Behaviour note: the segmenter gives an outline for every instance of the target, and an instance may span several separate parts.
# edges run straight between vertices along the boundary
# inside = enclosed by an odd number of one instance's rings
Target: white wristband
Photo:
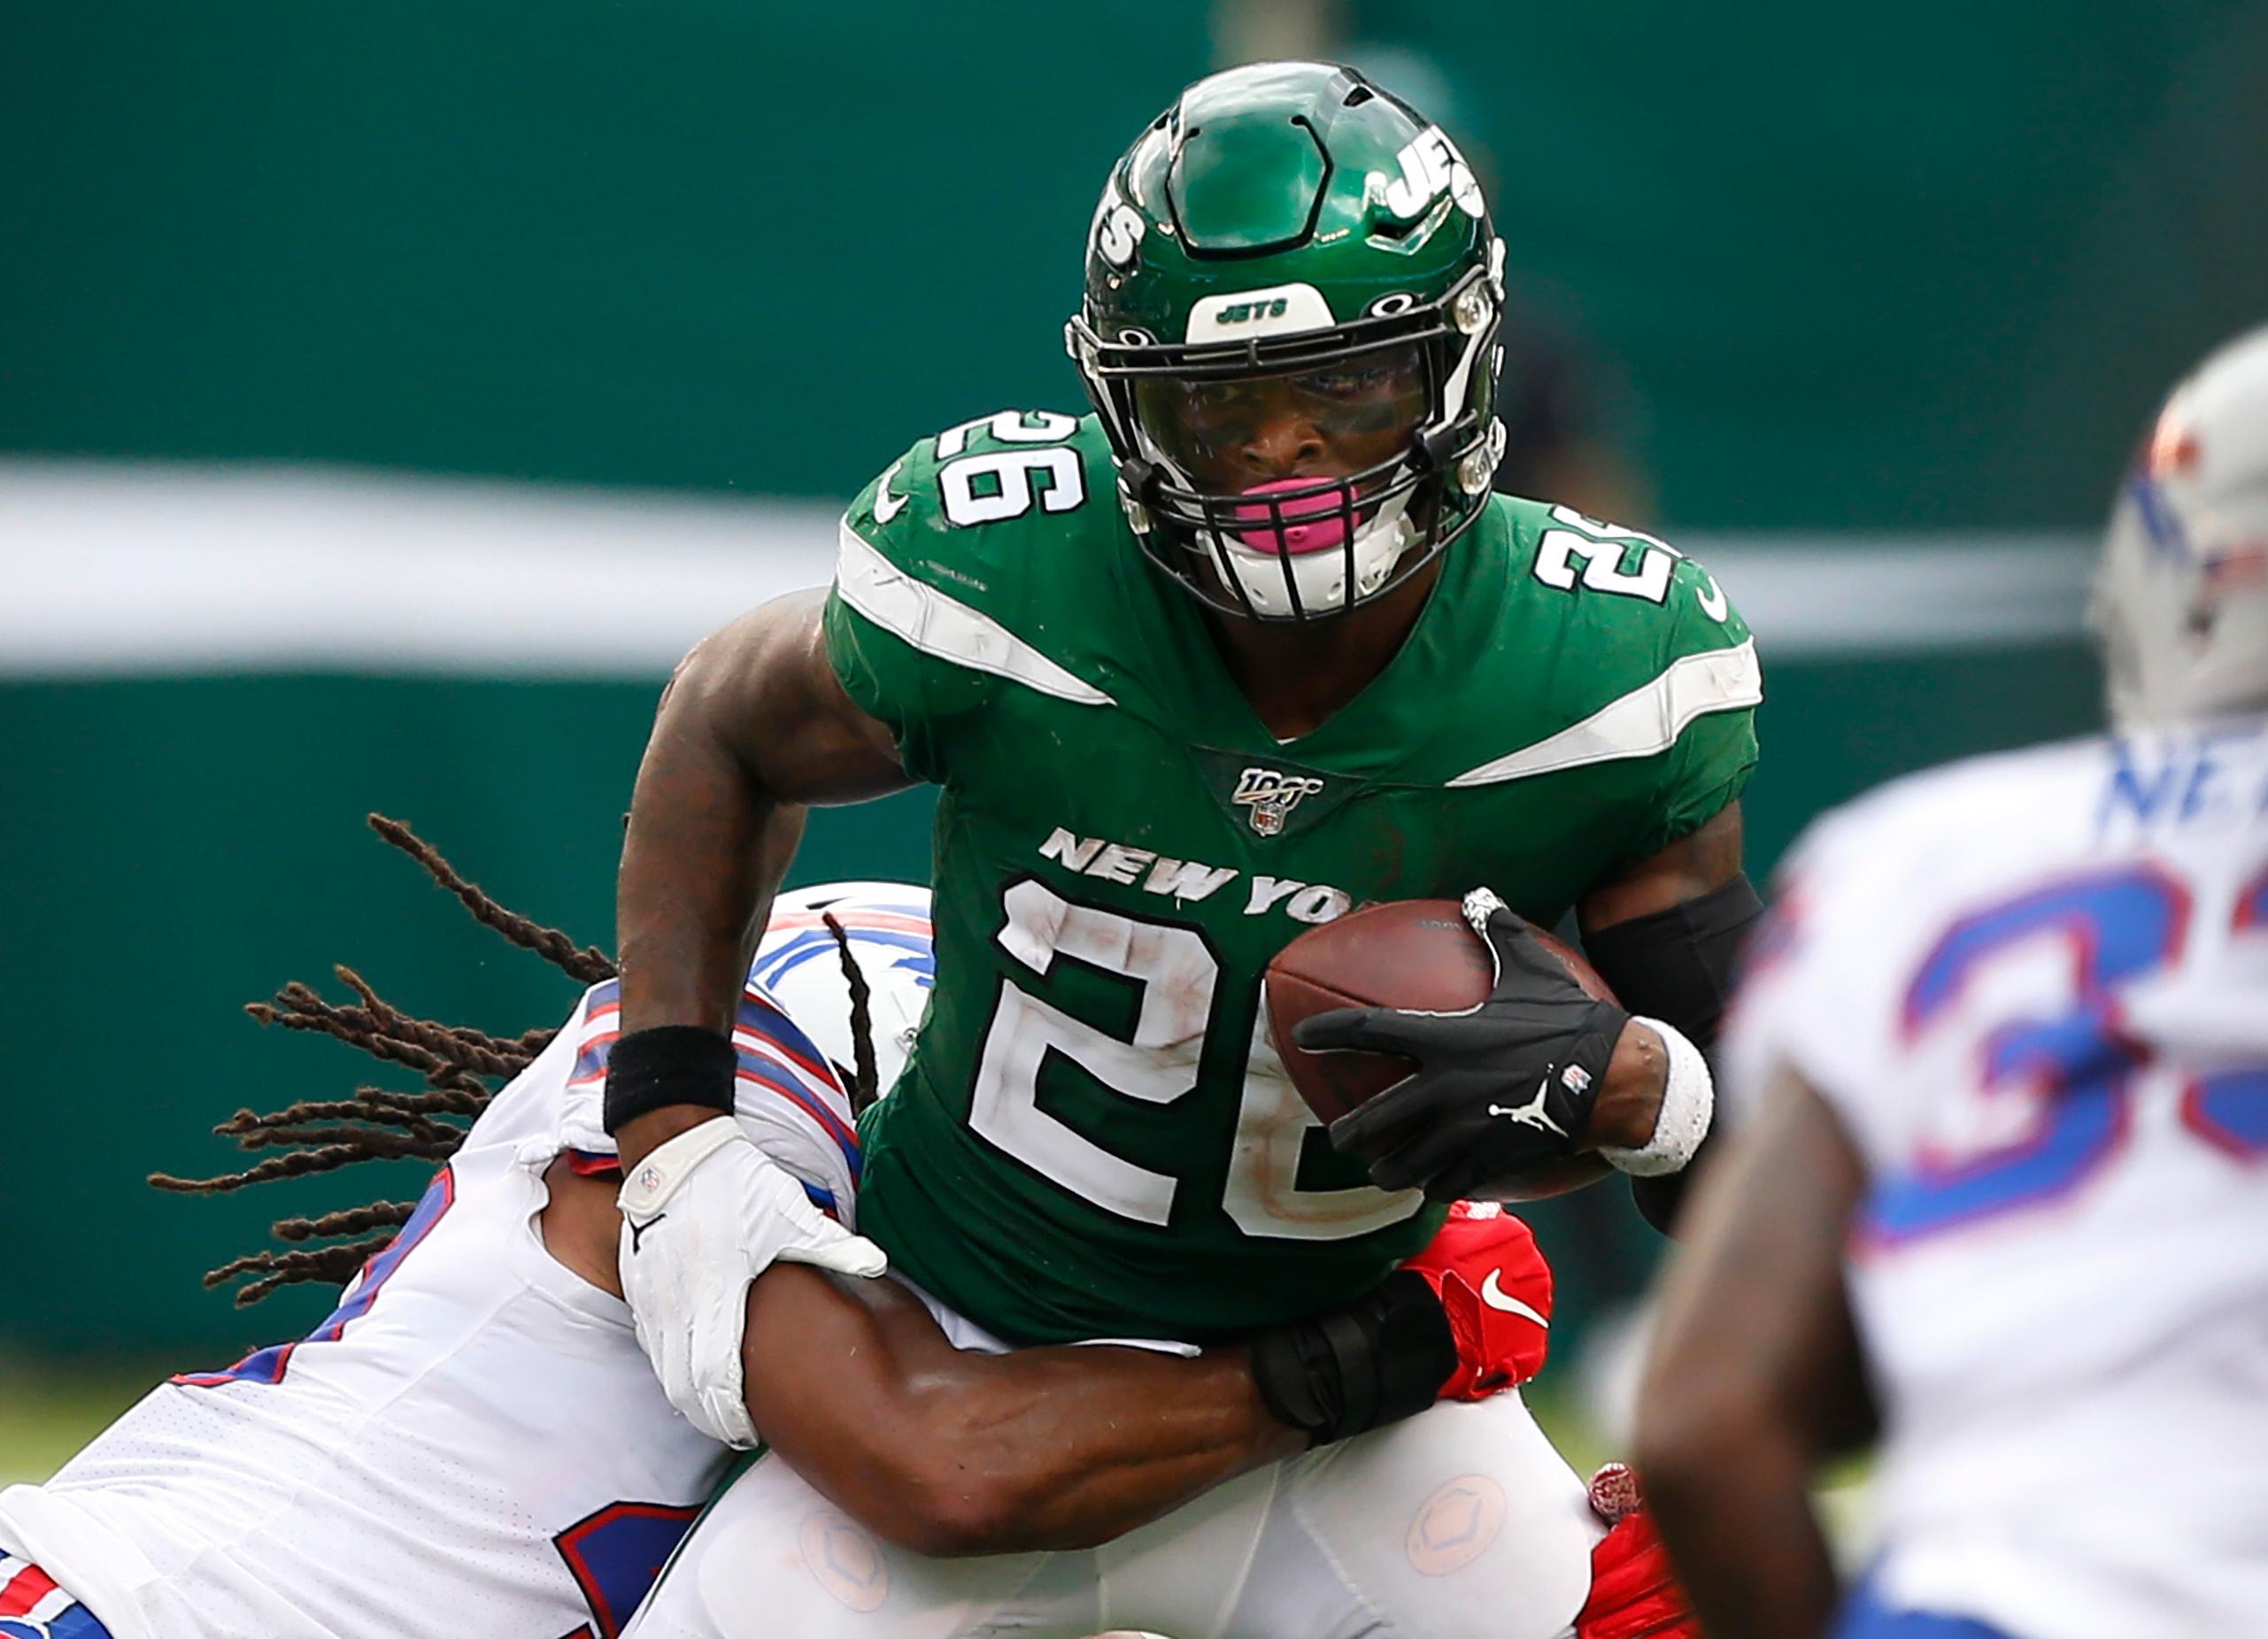
[[[1647,1027],[1660,1037],[1668,1057],[1667,1079],[1655,1129],[1647,1143],[1639,1148],[1599,1147],[1598,1153],[1616,1169],[1636,1176],[1655,1176],[1678,1172],[1688,1163],[1710,1128],[1714,1104],[1713,1078],[1701,1050],[1674,1027],[1655,1019],[1633,1016],[1632,1022]]]

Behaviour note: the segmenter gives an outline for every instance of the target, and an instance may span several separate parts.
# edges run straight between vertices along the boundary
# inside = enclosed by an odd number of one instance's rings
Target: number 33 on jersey
[[[908,771],[943,788],[934,836],[937,983],[907,1074],[868,1118],[861,1224],[914,1280],[976,1320],[1023,1342],[1125,1335],[1199,1338],[1305,1313],[1348,1297],[1426,1243],[1439,1218],[1416,1194],[1383,1194],[1331,1148],[1266,1048],[1257,992],[1266,962],[1298,932],[1366,901],[1457,894],[1479,882],[1547,926],[1583,892],[1696,828],[1736,797],[1755,763],[1759,675],[1752,640],[1715,581],[1666,543],[1555,507],[1500,497],[1445,557],[1442,580],[1402,650],[1363,693],[1312,734],[1278,744],[1230,679],[1194,601],[1148,566],[1122,517],[1106,444],[1091,419],[1011,411],[953,427],[895,461],[846,513],[825,629],[830,662],[853,702],[890,727]]]

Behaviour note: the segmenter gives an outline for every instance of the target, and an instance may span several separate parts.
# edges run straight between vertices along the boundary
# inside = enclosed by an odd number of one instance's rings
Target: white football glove
[[[852,1276],[879,1276],[887,1266],[883,1250],[828,1219],[812,1205],[798,1182],[764,1155],[729,1116],[703,1122],[656,1148],[625,1181],[617,1200],[625,1222],[620,1243],[620,1272],[636,1335],[670,1403],[706,1435],[738,1448],[752,1448],[760,1439],[744,1404],[741,1351],[749,1284],[775,1261],[804,1263]]]

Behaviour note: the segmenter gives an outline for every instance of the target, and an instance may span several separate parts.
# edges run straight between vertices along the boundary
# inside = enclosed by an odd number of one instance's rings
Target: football
[[[1265,972],[1264,994],[1271,1038],[1294,1087],[1317,1117],[1328,1124],[1411,1074],[1416,1064],[1398,1055],[1354,1051],[1307,1052],[1293,1043],[1292,1033],[1298,1021],[1333,1009],[1367,1005],[1441,1012],[1462,1011],[1486,999],[1493,973],[1487,946],[1465,921],[1457,901],[1427,898],[1369,905],[1305,933],[1280,951]],[[1509,1200],[1558,1193],[1601,1174],[1605,1165],[1585,1156],[1498,1194]],[[1563,963],[1578,985],[1595,999],[1614,1000],[1607,983],[1578,951],[1539,928],[1536,936]]]

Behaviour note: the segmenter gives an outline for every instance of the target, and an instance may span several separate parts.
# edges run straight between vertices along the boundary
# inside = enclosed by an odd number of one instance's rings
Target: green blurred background
[[[2229,0],[1928,1],[1895,9],[1457,1],[816,5],[576,0],[369,7],[92,1],[12,10],[0,46],[0,989],[12,1049],[0,1165],[0,1397],[20,1416],[59,1377],[120,1385],[305,1329],[328,1302],[299,1288],[245,1315],[197,1289],[198,1273],[259,1241],[271,1217],[370,1197],[356,1173],[210,1202],[157,1196],[142,1175],[229,1165],[213,1120],[355,1082],[361,1061],[333,1043],[256,1032],[237,1004],[345,958],[405,1006],[512,1032],[564,1012],[572,987],[472,925],[360,827],[366,808],[404,815],[507,903],[610,944],[611,873],[631,775],[667,656],[775,584],[824,576],[825,513],[920,433],[1007,405],[1078,407],[1059,327],[1076,300],[1083,237],[1107,163],[1178,86],[1222,61],[1292,51],[1347,58],[1437,112],[1482,165],[1521,289],[1599,383],[1592,431],[1643,474],[1638,507],[1707,555],[1761,631],[1770,692],[1749,813],[1761,866],[1823,804],[1926,760],[2091,726],[2094,682],[2077,624],[2087,541],[2149,404],[2210,342],[2262,318],[2268,191],[2268,5]],[[1634,1287],[1649,1250],[1625,1214],[1592,1202],[1547,1215],[1576,1336],[1592,1306]],[[926,873],[926,801],[818,816],[798,877]],[[510,595],[451,622],[459,583],[420,569],[421,514],[379,504],[405,493],[482,514]],[[598,553],[632,577],[580,637],[532,629]],[[692,591],[678,625],[606,650],[647,564]],[[257,505],[315,477],[323,523],[279,558]],[[294,638],[272,601],[304,581],[352,636]],[[373,565],[396,577],[384,603],[353,589]],[[655,543],[695,516],[698,550]]]

